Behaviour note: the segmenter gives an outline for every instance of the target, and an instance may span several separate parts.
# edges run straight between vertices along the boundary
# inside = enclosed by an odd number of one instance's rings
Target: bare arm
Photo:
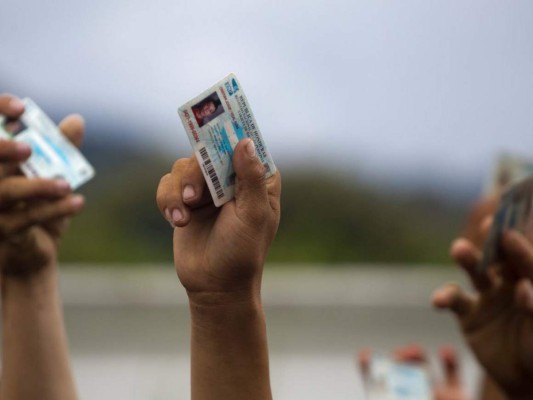
[[[192,334],[191,338],[192,398],[196,400],[226,399],[243,400],[268,400],[272,398],[270,385],[266,328],[260,293],[263,266],[265,258],[278,226],[281,183],[279,173],[265,181],[263,167],[255,154],[255,150],[249,139],[244,139],[235,148],[233,163],[237,177],[235,199],[218,208],[213,206],[199,167],[194,158],[177,160],[171,173],[162,178],[158,191],[157,200],[162,214],[174,227],[174,260],[178,276],[189,296]]]
[[[75,386],[68,358],[68,349],[57,279],[57,246],[62,235],[67,228],[69,219],[83,208],[83,197],[72,194],[68,184],[62,180],[30,179],[18,174],[17,165],[29,157],[32,150],[23,144],[0,139],[0,267],[2,310],[2,384],[0,388],[0,399],[13,400],[39,399],[48,400],[70,400],[76,398]],[[83,120],[73,115],[60,125],[61,130],[75,145],[79,145],[83,136]],[[16,120],[23,111],[23,105],[11,95],[0,95],[0,113]]]
[[[436,291],[433,297],[435,307],[451,310],[456,316],[466,342],[472,350],[488,377],[499,387],[506,398],[513,400],[525,400],[533,398],[533,348],[532,344],[533,330],[533,246],[523,235],[515,231],[505,231],[502,236],[500,244],[504,255],[501,263],[490,268],[498,267],[503,272],[496,274],[490,274],[478,268],[481,252],[467,239],[456,239],[451,250],[452,256],[467,274],[477,293],[474,295],[466,292],[456,284],[449,284]]]
[[[192,399],[203,399],[228,398],[235,399],[268,399],[272,398],[270,390],[268,352],[265,318],[260,301],[250,299],[246,299],[241,302],[221,305],[190,304],[192,333],[191,338]]]
[[[3,324],[2,355],[2,370],[3,376],[0,394],[0,399],[77,399],[70,363],[61,304],[57,289],[57,272],[54,266],[48,266],[34,275],[22,278],[18,277],[4,276],[2,280],[2,320]]]

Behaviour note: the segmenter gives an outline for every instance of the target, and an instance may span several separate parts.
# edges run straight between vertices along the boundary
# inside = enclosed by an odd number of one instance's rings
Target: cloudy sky
[[[452,179],[477,176],[487,169],[492,158],[502,149],[533,157],[533,1],[496,1],[486,0],[458,1],[408,0],[401,1],[311,0],[208,0],[182,1],[160,0],[49,0],[3,0],[0,12],[0,85],[0,89],[35,98],[45,110],[77,111],[88,115],[88,124],[125,124],[118,140],[135,141],[167,153],[181,155],[188,153],[188,144],[175,109],[229,73],[235,72],[244,86],[265,139],[276,159],[283,163],[326,163],[337,169],[360,171],[367,175],[414,176],[427,174]]]

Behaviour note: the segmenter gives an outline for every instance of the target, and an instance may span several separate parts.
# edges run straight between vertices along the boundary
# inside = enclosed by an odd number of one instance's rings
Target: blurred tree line
[[[333,175],[283,170],[282,217],[278,234],[269,256],[269,262],[314,263],[328,263],[337,264],[363,262],[386,263],[447,263],[449,242],[460,230],[465,211],[465,206],[450,204],[429,193],[398,193],[382,188],[374,188],[353,178],[348,179]],[[147,263],[172,262],[171,240],[171,229],[161,216],[155,204],[155,192],[161,176],[170,170],[173,160],[132,149],[88,145],[83,151],[97,168],[97,177],[80,191],[88,198],[85,211],[73,221],[69,234],[63,239],[60,259],[64,262]]]

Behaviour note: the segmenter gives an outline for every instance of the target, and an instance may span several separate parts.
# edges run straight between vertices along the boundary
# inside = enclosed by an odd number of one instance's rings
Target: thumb
[[[234,149],[233,160],[233,166],[236,174],[235,197],[237,213],[243,213],[245,218],[251,218],[251,222],[259,222],[258,219],[261,219],[268,205],[268,197],[264,167],[257,156],[256,149],[253,140],[248,138],[240,141]]]
[[[83,140],[85,124],[84,118],[80,115],[75,114],[66,117],[59,125],[59,127],[62,132],[67,138],[73,144],[78,148],[80,147]]]

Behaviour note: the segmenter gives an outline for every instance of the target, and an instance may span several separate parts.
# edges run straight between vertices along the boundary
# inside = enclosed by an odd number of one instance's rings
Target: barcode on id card
[[[217,198],[220,199],[224,196],[224,192],[221,186],[221,184],[211,160],[205,146],[199,150],[200,155],[201,155],[204,166],[216,192]]]

